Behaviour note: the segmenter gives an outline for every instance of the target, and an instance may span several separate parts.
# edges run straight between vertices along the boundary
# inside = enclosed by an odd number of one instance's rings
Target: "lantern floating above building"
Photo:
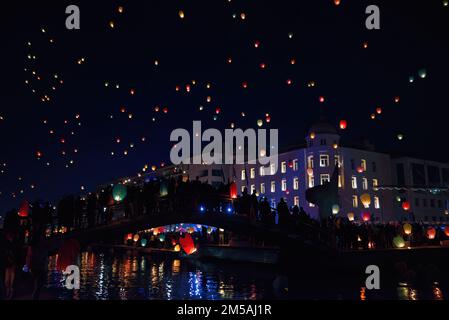
[[[362,215],[362,220],[365,222],[369,222],[371,219],[371,214],[369,212],[365,211],[363,211],[361,217]]]
[[[340,212],[340,206],[337,204],[336,204],[332,206],[332,212],[335,216],[336,215]]]
[[[27,218],[29,215],[29,210],[30,206],[28,201],[26,200],[24,200],[21,205],[18,212],[19,217],[23,218]]]
[[[369,208],[369,207],[371,203],[371,198],[369,194],[365,193],[366,194],[362,194],[360,197],[362,203],[365,208]]]
[[[428,227],[426,231],[426,235],[429,240],[431,240],[435,239],[436,233],[436,229],[432,227]]]
[[[405,243],[404,239],[400,236],[397,236],[393,238],[393,244],[394,244],[396,248],[403,248],[405,247]]]
[[[411,207],[409,202],[408,201],[404,201],[402,204],[402,207],[404,211],[406,211],[410,210],[410,206]]]
[[[352,222],[355,220],[355,216],[354,213],[350,212],[352,213],[348,213],[347,216],[348,220]]]
[[[403,226],[404,234],[409,235],[412,233],[412,225],[408,223],[405,223]]]
[[[113,191],[113,196],[114,200],[118,202],[122,201],[126,198],[127,194],[127,187],[121,184],[118,184],[114,186]]]
[[[341,130],[345,130],[347,127],[347,121],[345,120],[341,120],[339,125]]]

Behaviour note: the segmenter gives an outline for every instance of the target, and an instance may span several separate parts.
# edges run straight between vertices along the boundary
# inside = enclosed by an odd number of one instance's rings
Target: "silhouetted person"
[[[27,265],[32,275],[33,283],[33,287],[32,300],[38,300],[40,295],[41,290],[44,284],[47,273],[48,263],[48,249],[45,244],[42,240],[35,237],[28,248],[27,257]]]
[[[277,206],[278,216],[278,223],[281,228],[284,228],[288,226],[289,215],[290,215],[289,209],[287,204],[284,199],[285,198],[281,198],[281,199]]]
[[[256,192],[254,191],[252,195],[250,197],[250,219],[254,221],[258,218],[259,206],[259,205]]]

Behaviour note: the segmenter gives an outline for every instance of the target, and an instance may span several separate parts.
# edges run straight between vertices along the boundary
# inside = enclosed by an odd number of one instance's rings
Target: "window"
[[[352,176],[351,181],[352,187],[353,189],[357,189],[357,178],[354,176]]]
[[[355,170],[355,163],[354,159],[350,159],[351,169],[351,170]]]
[[[327,182],[330,182],[330,175],[328,174],[323,174],[320,176],[320,180],[321,184],[322,185]]]
[[[377,171],[377,166],[376,162],[373,161],[372,164],[372,171],[375,172]]]
[[[251,185],[251,189],[250,187],[251,191],[251,195],[256,192],[256,186],[255,185]]]
[[[261,194],[265,194],[265,184],[263,183],[261,183],[260,188]]]
[[[247,187],[243,186],[241,188],[241,192],[244,193],[244,192],[246,188]]]
[[[353,195],[353,206],[354,208],[358,208],[358,199],[357,195]]]
[[[286,162],[282,162],[281,165],[281,173],[286,173],[287,171],[287,166]]]
[[[313,156],[309,156],[307,159],[308,167],[309,168],[313,169],[314,167],[314,158]]]
[[[295,190],[299,190],[299,180],[296,176],[293,180],[293,189]]]
[[[321,145],[324,146],[328,143],[327,142],[326,139],[321,139],[320,142]]]
[[[379,184],[378,183],[378,179],[374,179],[372,180],[373,188],[377,188]]]
[[[436,200],[432,199],[430,201],[430,207],[433,208],[435,207],[435,201]]]
[[[340,166],[341,164],[340,160],[340,156],[339,155],[335,155],[334,160],[335,160],[335,164],[336,166]]]
[[[415,206],[418,207],[420,206],[420,199],[419,198],[415,198]]]
[[[276,164],[271,164],[270,167],[270,171],[271,175],[275,175],[276,173]]]
[[[281,187],[282,191],[287,191],[287,182],[284,178],[281,183]]]
[[[309,207],[313,208],[316,206],[312,203],[309,203]]]
[[[341,188],[342,188],[343,183],[343,179],[341,175],[338,175],[338,187]]]
[[[241,180],[244,181],[246,180],[246,170],[242,170],[241,175]]]
[[[328,167],[329,165],[329,156],[327,155],[320,155],[320,167]]]
[[[255,168],[251,168],[250,171],[250,178],[253,179],[254,179],[256,175]]]
[[[362,179],[362,184],[363,190],[368,190],[368,180],[365,178]]]
[[[314,178],[313,176],[309,176],[308,179],[308,186],[309,188],[313,188],[314,186]]]
[[[299,206],[299,202],[300,204],[299,200],[299,196],[295,196],[294,199],[294,206]]]
[[[263,177],[265,176],[265,167],[261,166],[263,167],[260,167],[259,174],[262,178]]]
[[[367,171],[367,165],[366,160],[362,159],[361,162],[361,167],[363,168],[364,172]]]
[[[380,201],[378,196],[374,196],[374,205],[375,209],[380,209]]]
[[[274,193],[276,192],[276,185],[275,181],[272,181],[271,184],[271,192]]]
[[[294,171],[298,171],[299,169],[299,164],[298,159],[294,159],[296,160],[293,160],[293,169]]]

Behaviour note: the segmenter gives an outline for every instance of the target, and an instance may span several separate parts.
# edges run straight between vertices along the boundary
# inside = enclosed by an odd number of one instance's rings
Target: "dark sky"
[[[91,191],[98,184],[139,172],[145,166],[168,161],[170,148],[169,135],[174,128],[191,128],[192,120],[203,120],[203,127],[228,128],[233,121],[240,128],[256,127],[257,120],[269,113],[272,121],[263,127],[280,129],[280,144],[285,146],[302,141],[310,124],[323,115],[337,127],[340,119],[348,120],[348,129],[342,132],[343,142],[356,143],[368,138],[380,150],[449,162],[449,149],[446,111],[449,106],[449,6],[444,6],[442,1],[374,1],[342,0],[338,7],[332,0],[288,1],[210,0],[204,1],[137,0],[133,1],[16,1],[1,6],[1,68],[0,144],[0,212],[18,206],[23,199],[54,200],[67,193],[79,193],[82,185]],[[71,32],[65,28],[65,7],[75,3],[81,8],[81,30]],[[365,7],[370,4],[379,5],[381,12],[381,31],[370,31],[365,28]],[[382,106],[382,114],[372,121],[369,116]],[[419,80],[418,71],[424,67],[428,77]],[[51,101],[44,103],[39,99],[47,93]],[[217,120],[213,120],[217,106],[222,108]],[[315,88],[307,88],[308,81],[315,81]],[[184,10],[185,18],[180,20],[178,10]],[[396,138],[399,133],[405,136],[402,142]],[[186,84],[191,84],[191,93],[186,92]],[[415,76],[415,83],[409,83],[409,76]],[[319,103],[319,96],[325,96],[325,103]],[[400,104],[393,103],[396,96],[400,96]],[[243,81],[248,83],[248,89],[241,88]],[[240,18],[242,11],[247,15],[245,21]],[[114,21],[115,27],[109,28],[109,21]],[[168,114],[162,112],[162,107],[168,107]],[[123,5],[123,14],[117,11]],[[226,61],[232,56],[232,65]],[[159,113],[153,110],[160,105]],[[39,161],[37,151],[42,153]]]

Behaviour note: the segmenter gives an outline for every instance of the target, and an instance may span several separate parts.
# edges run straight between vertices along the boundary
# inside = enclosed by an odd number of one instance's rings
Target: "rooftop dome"
[[[338,133],[334,126],[323,120],[320,120],[311,126],[308,133],[310,135],[311,133],[320,134],[338,134]]]

